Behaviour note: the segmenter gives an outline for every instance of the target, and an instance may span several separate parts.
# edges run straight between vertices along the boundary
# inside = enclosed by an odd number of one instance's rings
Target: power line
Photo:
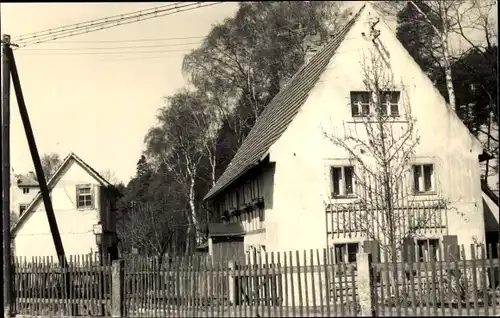
[[[194,45],[202,43],[202,41],[195,42],[184,43],[168,44],[152,45],[134,46],[129,46],[107,47],[88,47],[66,48],[44,48],[28,49],[24,49],[23,52],[32,51],[64,51],[87,50],[105,50],[128,49],[149,48],[170,47],[177,46]]]
[[[189,37],[182,37],[160,38],[139,39],[119,40],[105,40],[83,41],[58,41],[57,44],[80,44],[87,43],[91,44],[102,43],[118,43],[139,42],[153,42],[164,41],[177,40],[194,39],[198,39],[205,38],[205,36],[193,36]],[[52,43],[46,43],[49,44],[54,44]]]
[[[215,5],[220,4],[220,1],[215,3],[203,3],[193,6],[193,4],[178,6],[174,9],[158,10],[152,13],[139,15],[122,19],[119,19],[115,21],[103,23],[98,25],[91,25],[74,30],[68,30],[57,33],[37,37],[31,41],[21,42],[17,40],[18,47],[25,47],[30,45],[44,43],[46,42],[73,36],[89,33],[121,25],[133,23],[150,19],[160,17],[177,13],[184,12]]]
[[[120,25],[136,22],[170,14],[181,11],[185,11],[188,9],[193,9],[195,4],[191,3],[189,4],[183,4],[182,6],[170,7],[163,9],[152,11],[154,12],[144,13],[141,11],[135,15],[129,16],[123,16],[119,18],[113,19],[98,23],[90,22],[83,26],[64,29],[64,28],[57,32],[44,33],[43,31],[39,34],[37,33],[31,36],[32,40],[17,40],[16,43],[23,47],[28,45],[41,43],[66,37],[78,35],[109,28]]]
[[[116,54],[120,55],[127,54],[144,54],[157,53],[180,52],[188,52],[191,50],[184,49],[181,49],[177,50],[160,50],[132,51],[110,52],[67,52],[63,53],[57,52],[46,53],[42,53],[42,55],[107,55],[112,54],[110,55]],[[23,55],[41,55],[40,53],[28,52],[26,54],[23,50]]]
[[[35,38],[44,35],[48,35],[56,33],[63,31],[67,31],[73,29],[78,29],[85,26],[86,27],[94,25],[113,22],[113,20],[123,19],[130,15],[145,14],[144,11],[159,10],[163,8],[169,8],[177,5],[182,2],[177,2],[175,3],[156,7],[149,9],[145,9],[137,11],[111,16],[106,17],[73,24],[66,25],[35,32],[33,32],[12,37],[15,42],[21,42],[25,39]]]

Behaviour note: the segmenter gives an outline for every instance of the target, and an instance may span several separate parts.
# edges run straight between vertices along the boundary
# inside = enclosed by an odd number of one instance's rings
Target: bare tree
[[[143,253],[149,255],[162,257],[168,250],[172,242],[172,238],[174,234],[175,220],[174,215],[166,213],[160,208],[156,208],[152,205],[148,203],[131,202],[130,206],[124,218],[120,220],[121,224],[117,228],[119,237],[125,246],[138,249]]]
[[[53,153],[47,153],[42,156],[41,161],[42,167],[46,180],[49,180],[52,176],[57,170],[61,164],[62,162],[60,155],[52,152]]]
[[[364,234],[368,239],[376,241],[381,249],[395,264],[402,255],[401,251],[407,240],[419,236],[426,228],[439,210],[445,208],[446,202],[440,199],[434,200],[421,209],[418,201],[414,200],[414,189],[410,189],[410,177],[415,176],[418,185],[420,170],[414,171],[411,164],[420,138],[416,126],[416,119],[412,116],[410,104],[403,84],[396,85],[392,74],[383,58],[377,52],[371,52],[370,56],[363,58],[362,67],[363,82],[366,88],[366,98],[351,106],[359,106],[360,123],[344,125],[343,132],[335,131],[331,133],[325,131],[326,138],[348,154],[354,168],[344,173],[344,182],[346,174],[352,175],[354,184],[345,184],[346,193],[356,193],[356,200],[346,205],[331,201],[328,208],[339,211],[350,209],[349,220],[342,220],[344,225],[349,224],[354,230]],[[397,280],[396,268],[392,279]]]
[[[112,184],[118,184],[119,182],[119,181],[115,173],[110,169],[108,169],[101,171],[99,174],[107,181]]]

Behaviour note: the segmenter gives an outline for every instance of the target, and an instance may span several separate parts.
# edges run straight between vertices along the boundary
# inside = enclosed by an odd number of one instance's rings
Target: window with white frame
[[[422,262],[437,261],[437,257],[439,250],[439,240],[437,239],[418,239],[417,242],[418,251],[418,255],[420,262]]]
[[[79,209],[83,209],[92,208],[94,200],[93,196],[92,187],[91,185],[78,185],[76,186],[77,208]]]
[[[332,197],[350,196],[354,194],[354,166],[331,166]]]
[[[30,190],[30,188],[28,187],[24,187],[22,188],[23,190],[23,194],[29,194]]]
[[[435,185],[434,168],[433,164],[421,164],[417,165],[413,165],[414,194],[418,194],[433,193],[435,190]]]
[[[343,243],[339,244],[334,244],[335,258],[337,263],[349,263],[356,262],[357,259],[356,256],[358,252],[359,248],[359,243]]]
[[[364,116],[369,115],[370,111],[370,92],[366,91],[353,91],[350,93],[352,117]]]
[[[365,91],[354,91],[350,93],[351,103],[351,109],[353,117],[365,116],[369,115],[375,111],[373,103],[371,101],[371,92]],[[399,116],[399,109],[400,91],[382,91],[379,95],[382,115]]]
[[[397,116],[399,116],[399,108],[400,92],[398,91],[384,91],[380,93],[381,100],[381,104],[382,110],[384,115]]]

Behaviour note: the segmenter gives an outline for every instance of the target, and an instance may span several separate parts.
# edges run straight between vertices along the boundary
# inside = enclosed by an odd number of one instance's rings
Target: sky
[[[183,55],[200,45],[201,38],[208,34],[212,25],[234,14],[238,5],[232,2],[175,14],[63,39],[43,44],[38,44],[14,51],[24,96],[40,154],[55,152],[65,157],[71,150],[98,171],[112,170],[118,179],[126,183],[135,174],[136,164],[143,149],[145,133],[156,123],[155,116],[158,108],[164,105],[163,97],[170,95],[187,83],[181,72]],[[56,27],[169,4],[156,2],[147,3],[1,3],[1,33],[9,34],[13,37]],[[15,97],[11,87],[11,165],[16,174],[34,170]],[[143,39],[166,39],[147,42]],[[125,41],[121,42],[105,42],[101,41]]]

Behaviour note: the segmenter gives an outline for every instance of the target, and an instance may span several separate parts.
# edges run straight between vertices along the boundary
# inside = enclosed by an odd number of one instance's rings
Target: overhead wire
[[[135,46],[101,47],[87,47],[65,48],[46,48],[24,49],[23,52],[36,51],[64,51],[87,50],[105,50],[128,49],[148,48],[169,47],[177,46],[194,45],[199,44],[203,41],[198,41],[196,42],[181,43],[171,44],[145,45],[139,46]]]
[[[143,42],[164,41],[176,40],[195,39],[201,39],[206,37],[204,36],[192,36],[188,37],[180,37],[158,38],[140,39],[118,40],[100,40],[78,41],[59,41],[55,44],[82,44],[87,43],[91,44],[104,43],[118,43],[139,42]],[[49,44],[53,44],[51,43],[46,43]]]
[[[132,15],[132,14],[136,15],[145,11],[157,10],[162,8],[174,6],[183,2],[177,2],[173,3],[148,9],[144,9],[127,13],[120,14],[91,20],[62,26],[51,28],[45,30],[23,34],[18,36],[13,36],[11,40],[21,41],[25,38],[34,38],[41,35],[46,34],[52,34],[58,32],[67,30],[73,28],[75,29],[80,28],[85,24],[90,25],[96,24],[107,23],[114,19],[121,19],[128,15]]]
[[[159,10],[149,14],[145,14],[112,20],[98,24],[92,24],[78,29],[66,30],[46,35],[37,36],[33,40],[21,41],[17,41],[16,43],[20,47],[24,47],[36,44],[44,43],[64,38],[76,36],[111,28],[116,26],[128,24],[151,19],[154,18],[170,15],[176,13],[193,10],[202,7],[210,6],[215,4],[206,4],[202,5],[190,4],[184,4],[184,5],[162,10]]]
[[[40,39],[53,37],[59,34],[65,34],[89,28],[96,28],[105,25],[110,25],[122,21],[127,21],[131,19],[135,19],[142,16],[149,16],[156,13],[167,11],[178,8],[177,5],[180,3],[174,3],[169,5],[157,7],[150,9],[143,10],[97,19],[63,26],[35,32],[13,37],[12,40],[18,43],[26,43],[39,40]],[[183,5],[183,7],[193,5],[193,3]],[[152,10],[152,12],[146,12]]]
[[[21,53],[28,55],[41,55],[45,56],[50,55],[98,55],[121,54],[119,55],[128,54],[141,54],[177,52],[189,52],[196,48],[195,47],[191,48],[172,50],[138,51],[134,49],[151,48],[166,48],[180,46],[195,45],[203,43],[203,41],[198,41],[194,42],[182,43],[162,44],[150,45],[128,46],[95,47],[84,47],[62,48],[47,48],[23,49]],[[107,51],[119,50],[124,48],[128,51],[116,52],[104,52]],[[194,37],[180,37],[178,38],[166,38],[169,39],[188,39]],[[290,30],[293,32],[305,31],[305,28],[301,28],[296,30]],[[285,26],[275,29],[279,30],[285,28],[289,29],[289,26]],[[99,51],[101,52],[85,52],[95,50]],[[32,52],[36,51],[36,53]],[[79,51],[81,52],[74,52]]]
[[[121,25],[133,23],[150,19],[193,10],[219,4],[222,2],[209,3],[205,3],[200,3],[186,4],[162,10],[157,10],[153,12],[119,19],[111,20],[96,25],[92,24],[77,29],[65,30],[55,33],[51,33],[39,36],[33,34],[33,40],[29,41],[16,40],[16,44],[21,48],[28,46],[47,42],[78,35],[99,31]]]

